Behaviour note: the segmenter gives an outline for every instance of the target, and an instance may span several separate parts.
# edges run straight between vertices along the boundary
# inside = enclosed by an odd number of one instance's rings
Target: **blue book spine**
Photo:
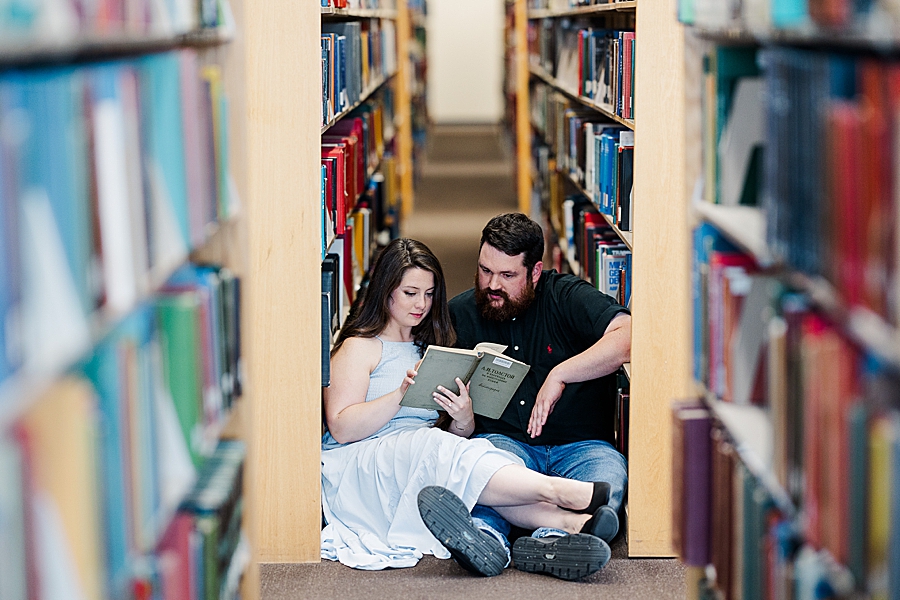
[[[791,28],[801,26],[808,22],[809,18],[807,0],[782,0],[771,3],[771,14],[772,24],[778,28]]]
[[[348,78],[347,75],[348,71],[347,67],[348,53],[347,47],[349,42],[346,36],[338,36],[340,67],[339,71],[340,79],[340,86],[342,102],[342,110],[347,110],[350,106]]]
[[[122,416],[122,404],[120,372],[119,349],[115,339],[109,339],[95,347],[93,355],[84,368],[85,375],[92,383],[98,393],[100,414],[99,439],[99,459],[106,548],[106,558],[109,590],[121,590],[129,574],[129,553],[131,534],[130,530],[129,497],[123,448]]]
[[[186,247],[190,247],[190,228],[185,160],[179,61],[176,53],[148,55],[139,61],[142,109],[146,126],[146,147],[151,161],[159,168]]]
[[[83,91],[80,78],[74,72],[53,70],[29,75],[26,87],[26,102],[31,132],[23,157],[23,183],[25,187],[40,190],[47,195],[66,255],[67,263],[78,293],[82,312],[86,315],[94,306],[90,282],[91,244],[92,240],[87,182],[86,139],[83,126]]]
[[[0,143],[0,382],[20,367],[22,356],[20,321],[22,284],[21,261],[19,243],[18,194],[17,168],[18,162],[18,149],[13,143]],[[21,105],[22,86],[15,81],[0,79],[0,122],[5,122],[10,112]]]

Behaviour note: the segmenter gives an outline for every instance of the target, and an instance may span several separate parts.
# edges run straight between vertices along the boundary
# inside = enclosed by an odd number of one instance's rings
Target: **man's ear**
[[[543,270],[543,265],[542,261],[538,261],[534,266],[531,273],[532,280],[534,285],[537,285]]]

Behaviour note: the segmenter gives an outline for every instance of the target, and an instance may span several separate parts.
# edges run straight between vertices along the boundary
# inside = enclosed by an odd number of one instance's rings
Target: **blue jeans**
[[[609,506],[618,512],[622,504],[627,481],[627,464],[625,458],[610,444],[604,441],[587,441],[555,446],[530,446],[500,434],[481,434],[476,437],[486,438],[499,448],[521,457],[527,468],[551,476],[557,476],[589,482],[604,481],[610,484]],[[504,541],[509,546],[508,537],[511,527],[509,523],[489,506],[476,505],[472,512],[473,521],[477,527],[488,530]]]

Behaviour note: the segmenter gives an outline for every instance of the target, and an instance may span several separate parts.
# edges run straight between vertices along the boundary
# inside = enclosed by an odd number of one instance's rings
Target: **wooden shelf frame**
[[[636,129],[635,119],[625,119],[615,114],[611,107],[598,104],[591,99],[583,96],[566,88],[563,84],[540,67],[532,64],[529,68],[531,74],[537,77],[555,89],[588,108],[593,109],[616,122],[625,126],[632,130]]]
[[[226,27],[217,27],[178,35],[136,36],[132,34],[121,34],[106,36],[82,36],[71,39],[26,41],[7,46],[0,44],[0,67],[88,60],[99,60],[123,56],[165,51],[184,47],[207,48],[223,45],[233,41],[235,37],[234,31]]]
[[[764,32],[753,32],[740,26],[720,28],[711,28],[691,26],[692,33],[701,39],[723,45],[752,46],[762,46],[783,45],[816,48],[831,48],[837,50],[860,51],[870,51],[880,53],[896,53],[900,47],[900,38],[888,31],[863,30],[858,28],[850,28],[842,32],[833,32],[812,27],[801,29],[772,30]]]
[[[637,0],[624,0],[626,1],[611,2],[603,4],[573,8],[568,10],[558,11],[547,9],[532,9],[528,10],[528,20],[536,19],[577,16],[606,14],[612,12],[621,12],[626,11],[631,12],[637,9]]]
[[[761,267],[767,267],[773,265],[774,261],[767,247],[765,229],[765,216],[761,208],[748,206],[724,206],[702,201],[693,203],[692,208],[697,217],[710,223],[739,248],[752,256]]]
[[[676,20],[676,0],[664,0],[649,7],[644,3],[636,20],[635,114],[641,115],[641,127],[635,130],[634,185],[633,227],[632,284],[632,366],[630,415],[628,544],[630,556],[674,556],[672,544],[672,446],[670,404],[673,399],[688,397],[693,393],[690,272],[691,235],[686,223],[692,180],[686,179],[685,86],[684,29]]]

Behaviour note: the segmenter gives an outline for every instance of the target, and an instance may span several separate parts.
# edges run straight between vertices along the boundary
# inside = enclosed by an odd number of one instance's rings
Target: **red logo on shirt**
[[[552,354],[552,348],[550,344],[548,344],[547,349],[548,354]]]

